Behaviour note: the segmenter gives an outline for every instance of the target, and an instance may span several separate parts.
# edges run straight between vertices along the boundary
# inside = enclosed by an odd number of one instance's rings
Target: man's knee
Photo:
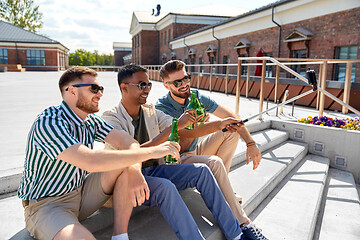
[[[213,155],[209,157],[208,164],[209,168],[210,168],[214,175],[218,172],[226,169],[225,168],[225,167],[222,159],[219,157],[215,155]]]
[[[60,230],[55,236],[53,239],[55,240],[68,239],[86,239],[90,240],[94,239],[95,240],[94,236],[92,235],[90,231],[80,224],[70,224],[72,225],[68,225]]]
[[[167,198],[172,196],[173,195],[178,195],[178,191],[176,187],[170,180],[163,178],[158,178],[156,182],[156,184],[151,184],[150,191],[150,197],[153,197],[158,200],[162,200],[166,199],[167,201]]]

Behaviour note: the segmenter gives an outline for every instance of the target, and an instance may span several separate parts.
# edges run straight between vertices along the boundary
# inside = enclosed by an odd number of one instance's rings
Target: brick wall
[[[282,41],[298,27],[302,27],[307,29],[313,33],[312,39],[309,42],[309,58],[326,58],[331,59],[335,58],[335,48],[339,46],[347,46],[358,45],[357,59],[360,59],[360,9],[357,8],[345,11],[318,17],[282,26],[281,47],[281,52],[280,56],[285,58],[292,57],[292,50],[305,49],[305,42],[289,43]],[[221,39],[220,44],[220,63],[223,63],[223,56],[229,56],[230,63],[236,63],[238,55],[237,50],[233,47],[239,42],[240,38],[247,38],[251,43],[249,50],[249,57],[256,56],[261,47],[267,53],[272,53],[272,56],[277,57],[278,53],[278,34],[279,28],[275,25],[274,27],[228,38]],[[196,49],[196,62],[197,64],[201,55],[204,63],[209,63],[208,55],[205,51],[209,44],[218,45],[217,40],[211,41],[189,47]],[[187,59],[187,47],[175,49],[177,59]],[[329,63],[327,73],[327,79],[331,81],[334,77],[334,65]],[[360,83],[360,67],[358,63],[355,74],[356,78],[355,81]],[[319,69],[315,66],[315,70],[318,74]],[[254,67],[252,71],[256,71]]]
[[[45,50],[48,48],[38,47],[40,48],[31,47],[33,48],[27,47],[26,48],[19,46],[18,47],[17,51],[13,46],[5,46],[1,48],[7,48],[8,56],[8,64],[21,64],[24,69],[25,67],[27,71],[36,70],[41,70],[39,71],[46,70],[56,71],[60,70],[59,65],[60,67],[60,52],[57,50]],[[27,59],[26,50],[28,49],[39,49],[44,50],[45,58],[45,66],[27,67]],[[68,64],[68,57],[69,56],[65,55],[65,62],[67,66]]]
[[[125,64],[124,61],[123,57],[128,54],[132,52],[130,51],[114,51],[114,66],[121,66]]]
[[[171,31],[171,38],[170,40],[177,37],[182,35],[193,31],[205,26],[207,25],[202,24],[192,24],[176,23],[178,24],[173,23],[168,26],[160,31],[159,33],[160,39],[162,35],[163,36],[161,41],[160,42],[160,63],[162,64],[166,62],[171,59],[171,51],[172,53],[171,45],[168,44],[169,40],[169,31]],[[176,59],[180,59],[179,58],[176,54]],[[166,38],[165,40],[164,36],[166,32]],[[164,52],[166,56],[166,58],[164,58],[164,57]]]
[[[147,31],[143,30],[138,34],[139,36],[139,40],[140,44],[138,48],[138,56],[136,56],[137,63],[144,65],[160,64],[159,63],[159,51],[158,36],[158,32],[156,31]],[[135,50],[136,52],[136,47]]]

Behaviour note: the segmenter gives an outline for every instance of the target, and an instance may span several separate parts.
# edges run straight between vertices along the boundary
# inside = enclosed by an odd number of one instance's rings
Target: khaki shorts
[[[107,201],[110,196],[105,194],[102,189],[100,181],[101,173],[91,173],[86,178],[82,186],[62,196],[56,197],[47,197],[36,200],[23,200],[24,211],[26,228],[27,228],[32,236],[38,239],[53,239],[58,231],[71,224],[80,224],[79,221],[83,220],[89,216],[102,206]]]

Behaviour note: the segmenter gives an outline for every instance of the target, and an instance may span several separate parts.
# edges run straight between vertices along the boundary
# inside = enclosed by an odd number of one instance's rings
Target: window
[[[190,64],[195,64],[195,57],[194,55],[191,59],[190,57]],[[190,71],[191,72],[195,72],[195,66],[191,66]]]
[[[266,65],[266,72],[265,76],[268,77],[272,77],[273,75],[273,71],[272,73],[273,66],[271,65]],[[268,53],[264,53],[264,56],[267,56],[272,57],[272,52]],[[271,63],[271,61],[267,61],[267,63]]]
[[[171,38],[171,29],[169,29],[168,32],[168,39],[170,42]]]
[[[161,33],[160,42],[160,47],[163,43],[162,44],[163,41],[163,33]]]
[[[199,57],[199,64],[203,64],[203,58],[201,57]],[[203,66],[200,66],[200,72],[203,72]]]
[[[167,43],[166,38],[167,38],[167,34],[165,30],[164,37],[164,45],[168,44]]]
[[[344,46],[342,47],[336,47],[335,52],[335,58],[338,59],[355,59],[357,58],[357,54],[358,46]],[[335,67],[335,74],[334,79],[338,81],[345,81],[346,68],[346,64],[344,63],[340,63],[342,64],[336,64]],[[355,64],[353,63],[352,67],[351,78],[351,82],[355,82]]]
[[[60,67],[65,67],[65,54],[60,54]]]
[[[211,56],[209,60],[210,60],[210,64],[214,64],[215,62],[215,56]],[[217,72],[216,71],[215,67],[211,66],[210,65],[210,69],[213,69],[212,70],[212,74],[213,73]],[[211,70],[209,71],[210,73]]]
[[[228,64],[229,62],[229,56],[224,56],[223,58],[223,62],[224,64]],[[227,66],[223,66],[223,74],[227,74],[226,73]]]
[[[292,69],[301,75],[305,77],[306,77],[306,65],[294,65],[293,64]],[[293,58],[307,58],[307,50],[303,49],[304,50],[294,50],[293,53]]]
[[[8,58],[7,49],[3,48],[0,48],[0,63],[3,64],[8,64]]]
[[[241,75],[247,75],[247,70],[248,66],[241,65]],[[248,55],[246,54],[242,54],[238,57],[248,57]],[[242,64],[245,64],[249,62],[246,60],[242,60]]]
[[[27,50],[27,64],[30,65],[45,65],[45,57],[44,50],[28,49]]]
[[[184,59],[184,63],[186,64],[185,71],[188,72],[189,71],[188,64],[188,59]],[[180,60],[181,62],[181,59]]]

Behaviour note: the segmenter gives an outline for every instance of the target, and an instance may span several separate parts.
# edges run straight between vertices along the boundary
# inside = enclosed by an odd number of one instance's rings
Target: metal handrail
[[[225,76],[225,93],[228,93],[228,80],[229,76],[237,75],[236,94],[236,104],[235,111],[238,115],[239,111],[240,87],[241,71],[241,67],[246,66],[247,68],[246,83],[246,97],[248,97],[250,74],[250,67],[255,66],[263,66],[262,70],[260,86],[259,113],[262,113],[263,98],[264,86],[266,70],[266,66],[276,66],[275,89],[274,101],[276,102],[278,94],[278,83],[280,75],[280,68],[304,82],[308,85],[308,82],[306,78],[288,67],[288,65],[320,65],[319,80],[320,78],[319,85],[317,89],[320,93],[317,97],[317,110],[319,107],[319,116],[323,116],[324,106],[324,97],[325,95],[341,105],[343,113],[347,113],[348,109],[360,116],[360,112],[348,104],[350,93],[351,73],[352,63],[360,63],[360,60],[338,59],[306,59],[284,58],[260,57],[238,57],[238,64],[190,64],[186,65],[187,68],[194,67],[198,67],[197,84],[198,89],[200,85],[200,77],[204,74],[209,74],[210,78],[209,80],[210,92],[212,89],[212,81],[213,75],[218,75],[221,73],[213,73],[213,69],[216,67],[226,67],[226,74],[221,74]],[[338,63],[347,63],[343,101],[334,96],[324,89],[326,86],[326,80],[327,64],[334,64]],[[144,65],[149,71],[149,75],[151,79],[159,80],[158,71],[162,65]],[[235,67],[236,65],[238,69],[237,74],[229,74],[229,67]],[[210,67],[210,72],[201,72],[200,67]],[[254,61],[257,60],[263,61],[260,63],[251,63],[248,61]],[[281,63],[280,61],[287,61]],[[243,63],[245,60],[248,62]]]
[[[261,80],[260,94],[259,109],[259,113],[263,112],[262,111],[263,99],[263,84],[265,79],[264,72],[267,64],[266,61],[270,61],[283,69],[294,76],[308,84],[308,80],[304,77],[290,68],[281,63],[277,60],[273,58],[269,57],[238,57],[238,69],[241,69],[243,59],[244,60],[262,60],[263,62],[262,64],[263,68]],[[320,97],[320,103],[319,116],[323,116],[324,104],[324,98],[323,94],[329,97],[333,100],[340,104],[343,108],[348,109],[352,111],[360,117],[360,111],[357,110],[328,92],[320,86],[317,86],[318,91],[322,93]],[[239,75],[237,80],[236,103],[236,107],[235,111],[238,115],[239,111],[239,104],[240,94],[238,88],[240,79]],[[327,61],[317,63],[326,66]],[[360,62],[359,60],[354,60],[350,62]],[[326,69],[322,71],[326,74]],[[259,119],[263,118],[259,114]],[[324,83],[320,83],[323,87]]]

